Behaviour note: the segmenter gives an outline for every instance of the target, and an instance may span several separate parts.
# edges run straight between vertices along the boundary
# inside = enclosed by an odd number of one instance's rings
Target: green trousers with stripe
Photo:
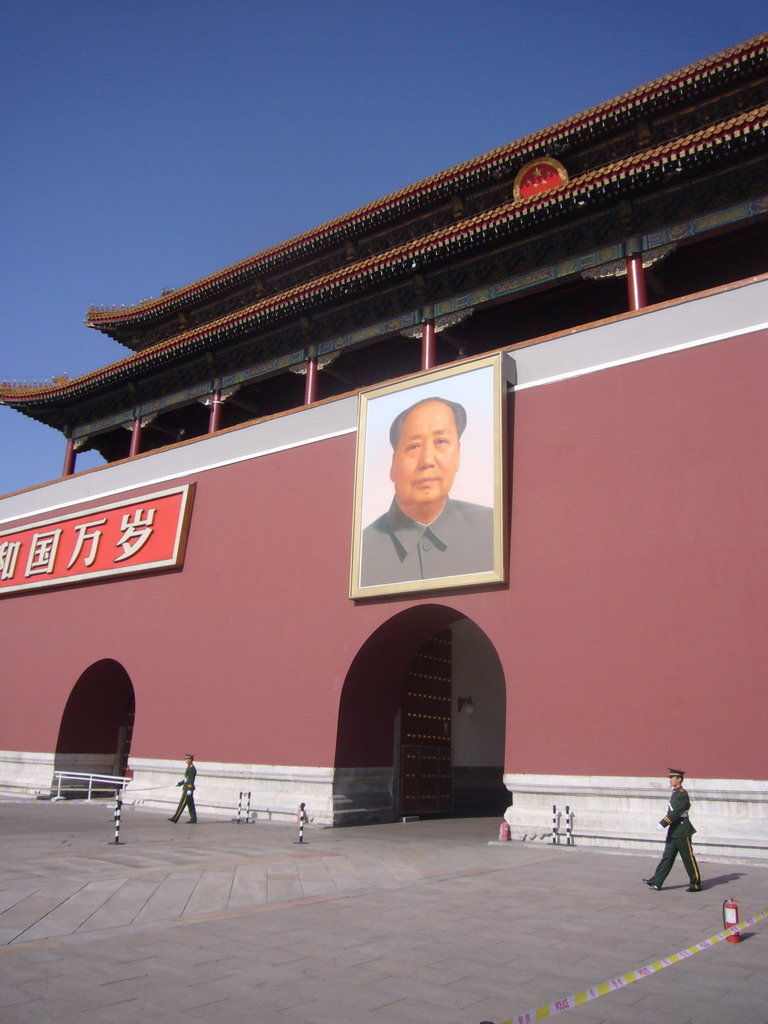
[[[650,884],[661,887],[671,870],[678,853],[681,857],[689,877],[691,886],[698,888],[701,884],[701,878],[697,862],[693,852],[691,835],[668,837],[666,841],[663,856],[656,869],[653,877],[648,880]]]

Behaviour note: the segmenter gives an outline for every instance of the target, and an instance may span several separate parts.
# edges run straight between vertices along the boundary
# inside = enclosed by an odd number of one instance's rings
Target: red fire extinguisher
[[[510,827],[508,822],[506,820],[502,821],[500,828],[499,837],[499,841],[510,841],[511,837]]]
[[[723,904],[723,917],[724,925],[726,929],[738,923],[739,917],[739,913],[737,903],[734,898],[728,898]],[[735,943],[740,941],[740,932],[735,932],[727,936],[727,941]]]

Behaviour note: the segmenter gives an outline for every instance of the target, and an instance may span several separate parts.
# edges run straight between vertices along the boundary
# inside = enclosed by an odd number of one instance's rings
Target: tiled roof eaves
[[[591,130],[600,123],[627,113],[636,114],[646,107],[690,85],[696,85],[718,74],[754,60],[764,59],[768,53],[768,32],[753,39],[656,80],[529,136],[432,176],[237,263],[189,285],[131,307],[106,309],[93,308],[88,311],[86,324],[102,330],[137,324],[185,307],[190,301],[206,299],[222,289],[237,283],[238,279],[266,272],[291,258],[297,258],[320,248],[326,243],[349,237],[361,226],[380,220],[403,208],[417,205],[425,195],[441,192],[451,193],[458,186],[486,176],[501,164],[531,156],[544,147],[564,140],[573,134]]]
[[[442,249],[446,255],[468,249],[492,233],[501,235],[554,216],[577,203],[583,203],[610,190],[645,180],[649,174],[666,172],[670,168],[684,169],[686,161],[704,154],[710,156],[732,143],[749,141],[759,133],[768,138],[768,104],[667,144],[637,154],[588,173],[534,199],[513,202],[437,231],[266,299],[213,322],[197,327],[86,375],[61,384],[0,387],[0,398],[15,404],[66,400],[95,391],[109,381],[129,379],[137,368],[163,364],[221,343],[224,339],[306,310],[307,304],[330,300],[341,294],[349,294],[360,282],[384,279],[413,272],[419,257],[438,255]]]

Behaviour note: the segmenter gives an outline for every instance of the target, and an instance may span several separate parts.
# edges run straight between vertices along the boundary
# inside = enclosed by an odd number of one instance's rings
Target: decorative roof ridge
[[[85,322],[89,327],[104,330],[183,306],[197,295],[201,297],[240,277],[268,269],[270,265],[320,246],[323,242],[351,236],[356,226],[385,214],[409,202],[417,202],[427,193],[486,173],[503,162],[534,155],[536,150],[625,111],[640,108],[660,95],[754,58],[768,53],[768,32],[647,83],[555,124],[428,177],[350,212],[178,289],[170,290],[158,298],[145,300],[133,306],[104,308],[90,307]]]
[[[117,372],[159,359],[197,343],[213,339],[217,334],[246,326],[265,314],[274,313],[291,305],[345,288],[374,272],[396,272],[403,264],[429,252],[473,237],[487,230],[499,230],[553,208],[564,200],[593,192],[602,186],[628,180],[655,166],[665,166],[683,158],[768,128],[768,103],[679,138],[592,170],[554,189],[531,198],[511,201],[444,228],[440,228],[388,250],[262,299],[249,306],[203,325],[195,327],[85,375],[50,385],[0,385],[0,401],[20,402],[64,397],[81,392],[89,385],[114,376]]]

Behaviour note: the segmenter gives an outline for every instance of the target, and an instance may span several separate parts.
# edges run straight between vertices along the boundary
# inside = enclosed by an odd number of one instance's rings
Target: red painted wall
[[[386,632],[374,643],[380,679],[372,670],[370,706],[360,679],[345,705],[341,698],[347,674],[370,638],[396,614],[421,605],[444,606],[448,618],[466,614],[484,630],[498,651],[508,684],[507,772],[591,775],[655,775],[674,762],[700,777],[765,778],[763,746],[766,582],[766,335],[738,338],[519,392],[514,403],[509,586],[430,597],[353,603],[347,598],[355,438],[345,436],[199,474],[184,571],[5,598],[0,604],[8,693],[0,726],[0,749],[53,751],[64,706],[77,679],[95,661],[111,657],[126,669],[137,695],[132,757],[176,758],[192,748],[200,760],[307,765],[386,763],[387,743],[377,750],[337,737],[340,701],[347,729],[367,712],[391,715],[385,658],[396,642]]]
[[[527,714],[553,723],[558,740],[547,749],[513,711],[508,737],[508,759],[527,772],[567,772],[642,775],[673,762],[690,762],[699,777],[765,778],[760,730],[767,704],[761,680],[766,662],[766,514],[768,494],[765,385],[766,335],[713,344],[519,394],[512,543],[511,620],[525,625],[515,635],[514,672],[507,676],[514,708],[516,676],[525,688],[532,682],[536,697]]]

